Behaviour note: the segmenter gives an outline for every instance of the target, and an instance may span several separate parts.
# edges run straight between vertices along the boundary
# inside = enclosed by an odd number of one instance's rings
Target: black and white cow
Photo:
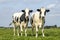
[[[21,35],[22,37],[23,27],[25,31],[25,36],[27,36],[27,35],[26,31],[27,33],[27,29],[29,18],[30,12],[32,12],[32,10],[30,10],[27,8],[24,10],[20,10],[23,12],[15,13],[13,15],[13,24],[14,30],[14,34],[15,36],[15,31],[17,27],[17,33],[19,37],[19,29],[21,33]]]
[[[49,12],[49,10],[48,10],[43,7],[41,9],[37,9],[37,11],[33,13],[33,15],[30,20],[30,22],[32,26],[32,32],[35,26],[36,30],[36,37],[38,37],[38,28],[42,28],[42,35],[44,38],[44,26],[45,20],[46,12]]]

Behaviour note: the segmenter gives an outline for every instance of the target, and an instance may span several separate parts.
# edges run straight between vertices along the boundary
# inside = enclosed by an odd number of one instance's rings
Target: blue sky
[[[0,26],[8,26],[12,19],[12,15],[16,12],[18,12],[22,10],[22,9],[29,8],[34,10],[35,12],[36,10],[37,9],[43,7],[48,8],[46,9],[50,9],[50,11],[51,12],[47,13],[46,17],[46,21],[45,25],[55,25],[55,24],[59,26],[60,26],[60,0],[0,0]]]

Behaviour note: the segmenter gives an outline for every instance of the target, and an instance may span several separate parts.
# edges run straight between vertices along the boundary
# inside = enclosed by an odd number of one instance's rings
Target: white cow
[[[16,13],[14,13],[12,17],[13,17],[13,24],[14,30],[14,34],[15,36],[15,31],[17,27],[17,33],[19,37],[19,30],[20,28],[21,35],[22,37],[23,27],[25,31],[25,36],[27,36],[27,32],[26,34],[27,30],[27,28],[29,19],[29,15],[31,11],[32,13],[32,10],[29,10],[27,7],[24,11],[23,9],[22,12]]]
[[[30,20],[32,27],[32,32],[35,26],[36,30],[36,37],[38,37],[38,28],[42,28],[42,35],[44,38],[44,28],[45,18],[46,12],[49,12],[49,10],[48,10],[43,7],[40,9],[36,9],[38,10],[34,13],[33,14],[33,15]]]

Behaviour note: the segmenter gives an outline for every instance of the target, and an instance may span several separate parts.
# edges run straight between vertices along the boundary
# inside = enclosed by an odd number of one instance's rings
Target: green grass
[[[56,28],[46,29],[44,30],[45,36],[46,37],[42,37],[41,30],[41,28],[38,33],[39,35],[37,39],[36,37],[31,35],[32,31],[31,29],[28,29],[27,34],[28,32],[28,36],[26,38],[23,34],[23,36],[19,36],[19,38],[16,34],[16,36],[13,36],[13,29],[5,28],[0,28],[0,40],[60,40],[60,29]],[[35,31],[34,34],[35,36]]]

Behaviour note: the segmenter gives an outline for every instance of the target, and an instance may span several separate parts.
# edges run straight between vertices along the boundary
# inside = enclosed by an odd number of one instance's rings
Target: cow
[[[12,17],[13,21],[11,22],[13,22],[14,34],[15,36],[15,31],[17,28],[17,33],[19,37],[19,32],[21,32],[21,36],[22,36],[23,30],[24,27],[25,35],[26,37],[27,35],[27,27],[28,25],[30,12],[31,12],[33,11],[28,9],[30,8],[26,8],[25,10],[20,10],[22,11],[18,13],[14,13]]]
[[[47,9],[46,9],[43,7],[39,9],[38,8],[36,12],[32,13],[33,14],[30,20],[30,22],[32,26],[32,33],[34,28],[36,29],[36,37],[38,37],[38,29],[41,28],[42,28],[42,35],[44,38],[44,28],[45,20],[46,12],[48,12],[51,10]]]

